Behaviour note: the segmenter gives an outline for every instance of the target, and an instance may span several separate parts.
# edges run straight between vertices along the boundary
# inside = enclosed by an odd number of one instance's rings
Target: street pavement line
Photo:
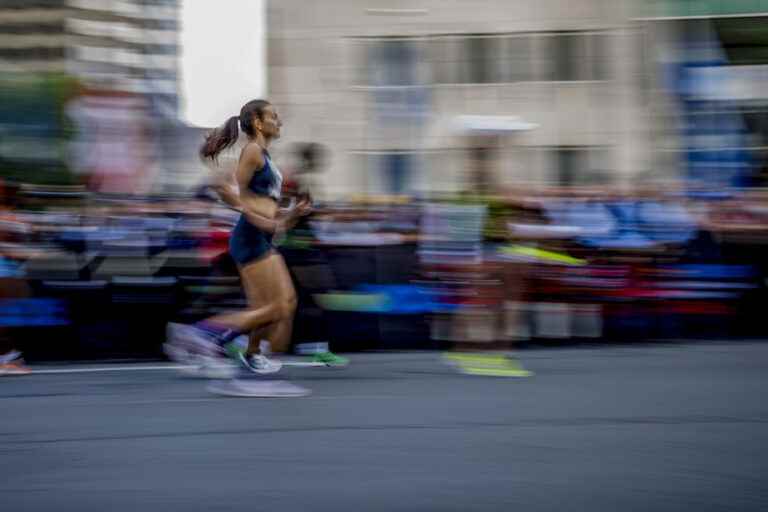
[[[168,364],[164,365],[139,365],[117,366],[88,367],[72,368],[42,369],[32,368],[31,374],[61,374],[84,373],[114,372],[129,371],[146,371],[169,370],[191,369],[196,367],[192,365],[187,365]]]
[[[151,371],[174,370],[196,369],[199,367],[195,365],[166,364],[164,365],[145,365],[136,364],[132,365],[110,366],[90,367],[68,368],[44,369],[38,369],[32,368],[31,374],[65,374],[88,373],[113,372],[138,371]],[[324,363],[287,360],[283,362],[283,365],[289,367],[326,367]]]

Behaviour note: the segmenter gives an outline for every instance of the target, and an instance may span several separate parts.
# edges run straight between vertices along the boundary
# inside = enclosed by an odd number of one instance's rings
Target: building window
[[[57,9],[66,7],[65,0],[4,0],[2,3],[2,8],[7,9],[20,9],[43,8],[48,8]]]
[[[411,155],[407,153],[391,153],[383,156],[382,167],[381,171],[385,181],[386,192],[395,195],[406,194],[409,190],[409,186],[411,170]]]
[[[436,84],[473,84],[514,83],[534,80],[538,74],[534,72],[534,61],[543,57],[548,61],[543,79],[553,81],[599,81],[610,79],[610,35],[605,32],[566,32],[562,33],[538,33],[450,35],[431,36],[424,40],[412,37],[387,39],[361,38],[353,41],[353,49],[357,54],[356,84],[376,87],[417,85],[429,82]]]
[[[141,26],[146,29],[154,30],[167,31],[179,31],[180,28],[179,23],[176,19],[146,19],[141,21]]]
[[[558,81],[572,81],[580,79],[579,72],[580,67],[583,66],[583,51],[580,51],[584,41],[582,36],[571,34],[553,36],[551,40],[551,46],[553,53],[553,80]]]
[[[434,83],[441,84],[451,84],[460,83],[460,78],[458,70],[458,66],[461,43],[461,39],[453,37],[435,37],[428,42],[428,54],[431,67],[431,78]]]
[[[545,35],[549,56],[550,67],[549,72],[549,79],[556,81],[588,81],[607,80],[609,76],[608,44],[610,44],[609,35],[605,33],[592,33],[576,32]]]
[[[558,148],[555,152],[556,177],[558,185],[566,186],[573,185],[583,166],[584,156],[584,151],[580,149],[570,148]]]
[[[498,63],[497,44],[497,39],[489,37],[469,37],[464,39],[465,51],[465,57],[462,64],[464,73],[463,82],[476,84],[493,83],[499,81],[497,72],[499,68]]]
[[[0,58],[10,60],[59,60],[64,58],[65,51],[63,47],[24,47],[20,48],[0,48]]]
[[[0,34],[11,34],[15,35],[28,34],[60,34],[64,32],[64,21],[57,21],[55,22],[30,22],[6,23],[0,24]]]
[[[594,33],[589,36],[588,40],[589,44],[588,49],[588,60],[590,63],[590,68],[592,75],[587,79],[594,80],[606,80],[610,79],[610,55],[609,51],[611,43],[611,36],[606,33]]]
[[[369,84],[375,86],[400,86],[415,85],[417,81],[417,51],[412,41],[401,39],[381,40],[368,45],[368,56],[370,64],[369,73]]]
[[[177,45],[155,44],[148,44],[141,46],[141,51],[146,54],[153,55],[175,55],[179,53],[179,48]]]
[[[413,172],[414,160],[417,156],[414,152],[393,150],[384,152],[370,153],[362,153],[367,171],[363,188],[368,194],[401,195],[413,193],[414,179]]]
[[[525,35],[474,35],[465,37],[442,36],[434,37],[428,42],[432,81],[438,84],[472,84],[505,83],[530,80],[532,76],[531,69],[531,50],[530,37]]]
[[[554,149],[555,163],[555,179],[560,186],[579,186],[604,184],[611,181],[609,154],[608,149],[601,147],[559,147]]]
[[[521,82],[531,80],[533,76],[532,71],[532,51],[531,38],[528,36],[513,36],[509,37],[504,37],[499,39],[500,51],[500,63],[499,73],[501,82]]]

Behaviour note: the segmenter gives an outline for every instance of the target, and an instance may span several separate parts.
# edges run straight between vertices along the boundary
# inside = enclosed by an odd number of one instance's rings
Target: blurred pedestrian
[[[21,353],[14,344],[12,326],[16,324],[13,303],[27,295],[27,288],[24,276],[14,250],[17,245],[13,237],[13,231],[7,227],[13,223],[13,205],[8,187],[0,179],[0,375],[18,375],[30,373],[30,369],[26,366]]]

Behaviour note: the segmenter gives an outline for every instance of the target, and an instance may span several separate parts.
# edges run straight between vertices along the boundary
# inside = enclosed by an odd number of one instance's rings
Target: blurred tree
[[[34,74],[30,73],[3,73],[0,77],[0,96],[3,100],[0,104],[0,176],[7,181],[22,183],[54,185],[68,185],[76,183],[76,178],[70,171],[67,161],[67,144],[73,129],[65,114],[66,103],[78,92],[78,83],[76,79],[65,74],[53,73]]]

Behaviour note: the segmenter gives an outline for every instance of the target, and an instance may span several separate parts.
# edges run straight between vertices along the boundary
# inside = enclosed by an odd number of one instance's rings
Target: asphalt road
[[[172,370],[160,368],[41,374],[0,379],[0,511],[266,510],[273,511],[626,511],[766,511],[768,505],[768,348],[768,342],[529,350],[521,353],[523,363],[537,375],[522,380],[462,376],[441,363],[437,353],[352,354],[353,365],[346,370],[291,369],[291,379],[314,390],[312,397],[291,399],[239,399],[212,396],[205,391],[205,382],[182,377]],[[47,366],[46,370],[73,370]]]

